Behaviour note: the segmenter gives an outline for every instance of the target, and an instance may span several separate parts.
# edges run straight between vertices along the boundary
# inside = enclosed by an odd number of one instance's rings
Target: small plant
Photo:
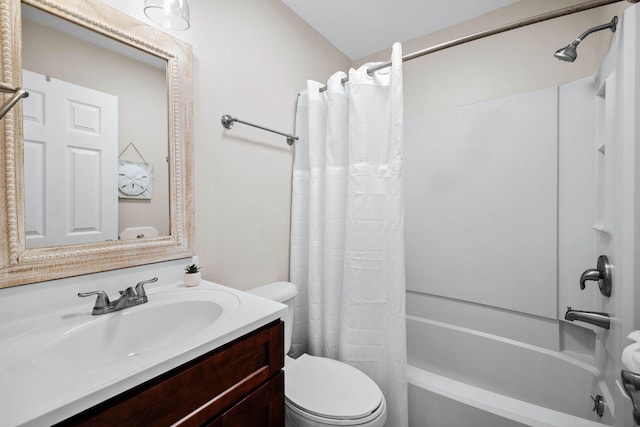
[[[187,274],[194,274],[199,272],[201,267],[200,267],[196,264],[191,264],[186,267],[185,270]]]

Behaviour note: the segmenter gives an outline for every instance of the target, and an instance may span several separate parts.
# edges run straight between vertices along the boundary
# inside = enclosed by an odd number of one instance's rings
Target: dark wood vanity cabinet
[[[154,426],[267,427],[283,427],[284,421],[283,322],[275,321],[217,349],[89,409],[62,422],[59,426]]]

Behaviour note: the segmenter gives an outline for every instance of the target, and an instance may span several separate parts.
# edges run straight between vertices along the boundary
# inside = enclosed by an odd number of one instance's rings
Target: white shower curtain
[[[369,76],[366,70],[376,64],[367,64],[356,70],[350,70],[348,84],[342,85],[343,71],[330,76],[325,93],[319,91],[323,84],[310,80],[298,99],[296,152],[294,160],[291,247],[291,279],[299,288],[295,318],[293,346],[294,352],[330,357],[344,361],[368,374],[382,389],[388,405],[387,426],[407,427],[405,303],[402,133],[403,123],[402,96],[402,56],[400,43],[395,43],[392,53],[392,66]]]

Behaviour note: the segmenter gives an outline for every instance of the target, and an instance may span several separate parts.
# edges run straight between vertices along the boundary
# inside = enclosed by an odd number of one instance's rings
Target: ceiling
[[[344,0],[282,0],[290,9],[304,20],[353,61],[389,48],[396,41],[403,42],[417,38],[517,2],[518,0]]]

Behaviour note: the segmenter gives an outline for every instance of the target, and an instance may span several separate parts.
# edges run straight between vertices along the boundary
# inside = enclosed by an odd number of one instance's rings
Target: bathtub
[[[410,427],[517,427],[521,426],[570,427],[602,427],[614,424],[608,406],[602,419],[592,412],[593,404],[590,395],[602,394],[607,402],[613,402],[611,395],[598,370],[591,365],[564,354],[513,340],[424,318],[407,316],[409,420]]]

